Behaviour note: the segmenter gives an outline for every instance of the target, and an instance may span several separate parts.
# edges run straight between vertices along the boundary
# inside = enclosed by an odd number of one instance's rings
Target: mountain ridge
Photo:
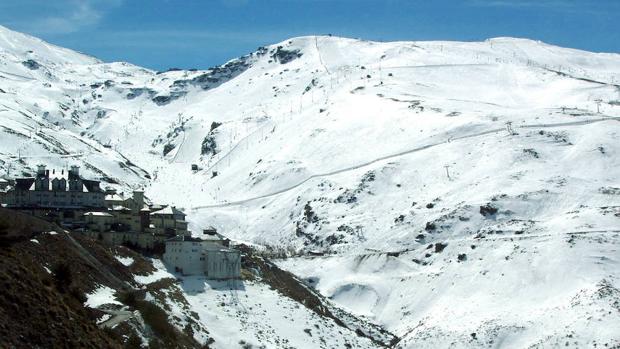
[[[155,72],[125,63],[76,64],[43,72],[27,61],[28,55],[9,57],[0,53],[0,169],[13,175],[31,172],[39,161],[59,168],[72,163],[82,164],[85,173],[121,190],[144,188],[148,197],[184,208],[195,233],[210,224],[233,239],[281,251],[290,257],[275,262],[337,305],[390,331],[400,339],[395,348],[450,346],[502,346],[617,345],[618,270],[619,172],[620,56],[566,49],[529,40],[496,38],[481,42],[373,42],[324,36],[287,39],[208,70]],[[190,304],[209,307],[199,296],[189,295]]]

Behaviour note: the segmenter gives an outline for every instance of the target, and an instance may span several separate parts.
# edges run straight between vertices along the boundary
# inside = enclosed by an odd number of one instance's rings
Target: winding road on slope
[[[79,158],[83,157],[88,154],[82,152],[78,152],[76,153],[63,154],[45,155],[10,155],[9,158],[11,159],[32,158]]]
[[[249,202],[276,196],[295,189],[303,185],[312,179],[331,176],[355,170],[383,161],[399,157],[442,145],[459,140],[477,137],[499,132],[506,131],[506,127],[502,127],[458,137],[449,137],[447,140],[429,144],[400,152],[387,155],[356,165],[328,172],[314,174],[295,184],[271,193],[241,200],[217,204],[196,206],[191,208],[192,211],[204,209],[225,207],[241,205]],[[558,127],[581,126],[589,124],[607,121],[620,121],[620,117],[604,117],[600,118],[578,121],[547,124],[534,124],[514,126],[516,128],[553,128]]]

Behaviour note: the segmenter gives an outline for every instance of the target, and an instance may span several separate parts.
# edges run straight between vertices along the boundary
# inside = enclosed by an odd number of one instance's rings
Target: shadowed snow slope
[[[278,264],[302,278],[335,303],[386,328],[400,338],[397,347],[490,346],[514,347],[560,345],[586,346],[619,344],[620,310],[618,250],[620,235],[620,55],[571,50],[524,39],[498,38],[480,42],[371,42],[325,36],[292,38],[207,70],[155,72],[125,63],[104,63],[0,27],[0,173],[30,173],[41,162],[57,168],[74,163],[82,164],[86,175],[98,177],[119,189],[145,188],[148,197],[186,209],[194,232],[210,224],[234,239],[304,252],[321,251],[327,256],[291,258]],[[271,293],[258,287],[248,289],[266,300]],[[192,304],[201,305],[203,300],[191,297]]]

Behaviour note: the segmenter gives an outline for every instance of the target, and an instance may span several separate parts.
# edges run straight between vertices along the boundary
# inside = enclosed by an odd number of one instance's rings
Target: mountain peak
[[[51,44],[40,39],[29,35],[14,31],[4,26],[0,26],[0,50],[5,54],[9,54],[15,59],[29,60],[27,59],[39,60],[45,63],[59,66],[71,64],[96,64],[102,62],[97,59],[87,55],[68,49]]]

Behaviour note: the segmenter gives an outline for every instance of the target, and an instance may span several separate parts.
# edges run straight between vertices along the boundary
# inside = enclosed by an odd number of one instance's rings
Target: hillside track
[[[225,207],[243,205],[250,202],[276,196],[298,188],[313,179],[332,176],[359,169],[387,160],[400,157],[425,150],[456,141],[471,138],[479,137],[504,131],[506,131],[506,127],[502,127],[457,137],[449,137],[447,140],[433,143],[376,158],[366,162],[332,171],[314,174],[295,184],[271,193],[245,199],[218,204],[195,206],[190,209],[193,211],[204,209]],[[620,117],[602,117],[600,118],[560,123],[540,124],[532,124],[513,126],[517,129],[569,127],[579,126],[608,121],[620,121]]]

